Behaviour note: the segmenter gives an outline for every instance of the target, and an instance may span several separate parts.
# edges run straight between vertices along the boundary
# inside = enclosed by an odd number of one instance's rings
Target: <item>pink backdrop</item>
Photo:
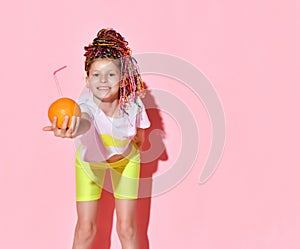
[[[226,141],[224,153],[218,169],[211,179],[203,185],[198,185],[199,176],[208,154],[212,134],[209,119],[202,104],[186,89],[180,84],[174,89],[174,81],[158,76],[144,76],[150,88],[162,88],[182,98],[196,115],[200,137],[200,149],[196,164],[186,178],[169,192],[145,201],[150,211],[150,221],[148,229],[150,248],[265,249],[300,248],[298,234],[300,229],[299,160],[299,106],[300,10],[297,1],[257,1],[219,1],[141,1],[44,1],[30,0],[17,2],[11,1],[1,5],[1,80],[2,84],[1,105],[1,126],[0,219],[0,233],[1,247],[15,249],[60,249],[71,248],[76,212],[75,208],[74,149],[72,141],[56,139],[40,130],[47,122],[47,110],[50,103],[59,97],[51,73],[63,65],[69,66],[59,75],[64,95],[77,98],[83,86],[83,46],[90,42],[100,27],[113,27],[125,35],[135,53],[160,52],[180,57],[188,61],[198,68],[210,79],[222,102],[226,118]],[[180,128],[169,114],[163,113],[166,135],[165,142],[169,158],[159,162],[154,177],[171,167],[179,151]],[[118,240],[113,226],[112,248],[119,248]]]

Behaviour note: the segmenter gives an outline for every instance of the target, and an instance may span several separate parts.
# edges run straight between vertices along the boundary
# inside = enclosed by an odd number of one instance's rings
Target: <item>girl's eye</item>
[[[97,73],[92,74],[93,77],[98,77],[100,75]]]
[[[116,75],[114,73],[110,73],[109,76],[112,77]]]

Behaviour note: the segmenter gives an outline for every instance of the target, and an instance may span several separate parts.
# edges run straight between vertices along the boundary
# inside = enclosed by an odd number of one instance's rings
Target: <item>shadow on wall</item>
[[[150,219],[151,201],[153,175],[157,170],[159,161],[166,161],[168,157],[166,149],[163,140],[165,132],[162,117],[159,108],[155,102],[154,97],[149,90],[148,90],[143,102],[146,108],[149,119],[151,123],[151,127],[146,130],[145,135],[145,140],[141,154],[141,168],[140,177],[144,179],[140,182],[139,193],[139,198],[137,202],[137,224],[139,243],[139,248],[149,249],[148,228]],[[106,174],[102,195],[99,201],[99,205],[97,221],[97,233],[91,249],[110,249],[111,243],[111,235],[113,223],[113,218],[115,205],[111,187],[110,177]],[[157,148],[159,148],[159,153],[157,152]]]

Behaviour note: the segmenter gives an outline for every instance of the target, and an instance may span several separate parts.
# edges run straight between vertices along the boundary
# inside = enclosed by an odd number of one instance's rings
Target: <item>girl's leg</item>
[[[93,201],[77,202],[77,214],[78,218],[75,230],[74,240],[72,249],[90,249],[91,246],[96,233],[96,222],[98,207],[98,199]]]
[[[138,249],[137,229],[136,228],[136,200],[115,199],[117,220],[117,228],[118,236],[119,236],[122,247],[122,249]]]

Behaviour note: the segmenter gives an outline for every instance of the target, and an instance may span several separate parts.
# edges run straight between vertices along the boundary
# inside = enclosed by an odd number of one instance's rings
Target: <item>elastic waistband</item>
[[[139,151],[137,146],[133,143],[131,147],[132,147],[130,153],[125,157],[118,161],[114,162],[109,162],[111,163],[105,162],[88,162],[83,160],[80,155],[81,153],[81,147],[78,148],[76,154],[76,167],[81,167],[83,162],[83,164],[84,164],[88,163],[91,168],[117,168],[119,167],[127,164],[129,160],[131,161],[135,161],[139,162]]]

